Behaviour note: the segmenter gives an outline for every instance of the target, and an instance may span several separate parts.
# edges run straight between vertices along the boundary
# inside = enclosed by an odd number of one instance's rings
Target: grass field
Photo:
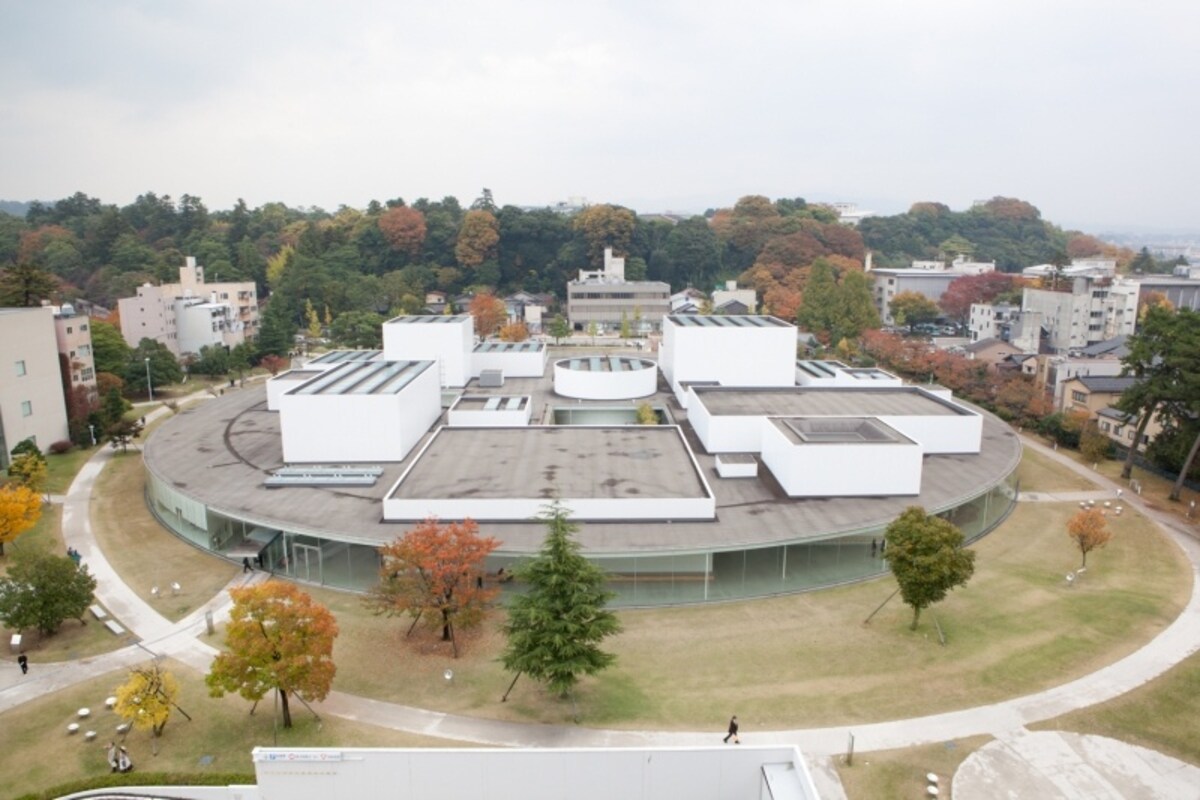
[[[182,685],[178,705],[193,718],[190,722],[178,713],[173,714],[158,744],[159,754],[154,757],[148,732],[132,731],[125,743],[137,771],[222,772],[254,772],[249,753],[254,746],[281,746],[430,747],[453,746],[457,743],[331,718],[319,722],[299,703],[293,704],[294,729],[275,731],[271,698],[265,699],[254,716],[248,714],[252,704],[235,696],[216,699],[208,697],[202,676],[180,663],[168,661],[166,665]],[[77,778],[106,773],[105,746],[109,740],[120,739],[114,731],[121,718],[104,708],[104,700],[127,678],[124,672],[114,672],[11,710],[3,716],[4,744],[0,749],[0,797],[9,798]],[[94,742],[85,742],[82,733],[68,736],[66,729],[80,707],[89,707],[94,715],[80,728],[98,731]]]
[[[226,585],[237,572],[237,567],[224,560],[191,546],[164,530],[146,508],[144,498],[145,477],[140,451],[114,455],[97,480],[92,497],[91,518],[96,537],[108,560],[127,585],[168,619],[177,621],[204,604]],[[174,582],[181,583],[182,590],[177,596],[166,590]],[[160,595],[156,599],[150,591],[153,586],[160,586]]]
[[[968,756],[991,740],[991,736],[978,736],[965,739],[906,749],[856,754],[852,765],[838,762],[838,771],[849,800],[878,800],[884,798],[925,798],[926,777],[929,772],[939,776],[940,797],[950,797],[949,790],[953,775]]]
[[[621,612],[625,631],[607,646],[619,657],[615,667],[581,684],[578,701],[583,725],[668,729],[718,729],[735,710],[747,728],[793,728],[883,720],[961,708],[1037,691],[1088,673],[1136,649],[1174,619],[1190,592],[1190,572],[1182,555],[1146,519],[1130,514],[1119,520],[1112,544],[1090,555],[1088,579],[1069,589],[1062,576],[1079,564],[1064,527],[1074,505],[1021,504],[1004,526],[977,544],[977,572],[971,583],[925,614],[917,632],[907,630],[911,612],[895,599],[865,627],[862,620],[894,590],[889,579],[803,595],[725,605]],[[336,645],[340,690],[448,711],[508,719],[562,723],[573,717],[571,705],[548,697],[534,684],[523,680],[505,705],[497,701],[511,680],[495,661],[503,645],[495,617],[462,644],[463,657],[453,661],[447,647],[422,630],[406,641],[407,621],[372,617],[351,596],[317,589],[314,593],[338,615],[343,633]],[[937,645],[934,616],[950,638],[947,647]],[[442,670],[455,669],[454,687],[444,686]]]
[[[45,491],[50,494],[65,494],[82,465],[95,453],[98,448],[81,448],[77,447],[64,454],[48,454],[47,459],[47,466],[48,478]]]
[[[1049,458],[1031,449],[1025,449],[1017,473],[1022,491],[1039,492],[1065,492],[1098,490],[1099,486],[1086,478],[1061,467]]]

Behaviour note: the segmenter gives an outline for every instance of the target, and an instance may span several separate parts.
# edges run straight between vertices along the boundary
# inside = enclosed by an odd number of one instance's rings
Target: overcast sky
[[[199,195],[212,210],[235,202],[364,207],[372,199],[456,196],[466,204],[488,186],[499,204],[544,205],[576,196],[627,205],[642,212],[728,206],[744,194],[856,202],[863,208],[895,213],[920,200],[939,200],[958,210],[997,194],[1029,200],[1054,222],[1091,231],[1138,226],[1199,231],[1200,4],[1178,0],[1111,2],[1092,0],[788,0],[781,2],[566,2],[559,0],[420,2],[172,2],[0,0],[0,199],[54,199],[80,191],[123,206],[144,192]]]

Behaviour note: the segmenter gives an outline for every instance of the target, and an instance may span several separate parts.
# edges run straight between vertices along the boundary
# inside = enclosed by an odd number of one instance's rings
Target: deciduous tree
[[[542,683],[560,697],[568,695],[582,675],[593,675],[612,665],[616,656],[601,650],[601,642],[622,630],[618,617],[605,606],[614,595],[606,587],[607,576],[601,569],[580,554],[580,547],[573,535],[578,528],[569,521],[567,510],[556,502],[541,515],[547,526],[546,539],[538,555],[516,568],[516,579],[525,585],[526,591],[515,595],[509,607],[509,616],[504,628],[507,644],[500,658],[505,670],[516,673],[513,684],[523,673]]]
[[[116,376],[123,375],[132,357],[132,349],[125,341],[118,328],[105,322],[93,319],[91,325],[91,331],[94,363],[96,373],[109,373]]]
[[[46,458],[38,451],[33,452],[24,452],[13,457],[6,473],[18,484],[40,494],[44,489],[48,476],[48,472]]]
[[[939,316],[940,312],[937,304],[919,292],[909,290],[897,293],[890,301],[889,306],[892,315],[898,325],[916,325],[931,322]]]
[[[147,666],[131,668],[127,681],[115,689],[116,703],[113,710],[128,723],[138,730],[149,730],[155,740],[161,736],[173,710],[177,708],[179,685],[173,674],[162,668],[156,660]]]
[[[288,367],[289,361],[285,357],[270,353],[260,359],[259,364],[273,376],[279,374],[279,372]]]
[[[590,206],[575,215],[572,221],[573,228],[582,235],[585,241],[588,261],[591,266],[598,268],[603,264],[603,252],[606,247],[611,247],[617,256],[625,256],[628,252],[637,220],[631,210],[621,207],[601,204]]]
[[[560,313],[551,320],[547,331],[555,340],[556,345],[561,344],[561,340],[570,336],[571,332],[570,324]]]
[[[464,216],[455,245],[455,256],[460,266],[469,269],[476,269],[483,263],[495,260],[500,239],[499,225],[494,215],[487,210],[469,210]]]
[[[522,342],[528,340],[530,335],[526,323],[520,320],[503,325],[498,332],[498,336],[502,341],[509,342]]]
[[[974,570],[975,552],[963,549],[964,537],[960,530],[946,519],[928,515],[919,505],[908,508],[886,528],[886,555],[904,602],[914,610],[910,630],[916,630],[921,610],[943,599],[950,590],[966,584]]]
[[[6,543],[15,541],[18,536],[32,528],[41,517],[42,499],[38,492],[21,485],[7,485],[0,488],[0,557],[5,555],[4,547]]]
[[[0,272],[0,306],[36,307],[40,305],[42,300],[50,298],[59,290],[59,281],[51,274],[28,264],[18,264]]]
[[[292,726],[288,696],[295,694],[303,700],[323,700],[329,693],[336,670],[332,657],[333,643],[339,631],[334,615],[299,588],[289,583],[272,581],[254,586],[230,589],[233,604],[225,635],[226,650],[216,656],[205,679],[211,695],[217,698],[231,691],[256,703],[272,690],[278,692],[285,729]]]
[[[56,633],[65,619],[76,619],[85,624],[84,613],[93,600],[96,581],[88,572],[86,565],[78,565],[69,558],[37,550],[17,553],[6,577],[0,578],[0,619],[8,628],[19,631],[35,627],[44,637]]]
[[[414,258],[420,253],[425,241],[427,230],[425,216],[418,210],[404,206],[398,206],[389,209],[378,218],[379,229],[393,249]]]
[[[441,524],[435,519],[426,519],[401,538],[381,548],[380,582],[371,590],[364,602],[374,613],[394,616],[407,614],[413,617],[413,628],[424,619],[427,626],[442,628],[442,641],[450,641],[456,658],[458,654],[455,627],[465,629],[479,625],[498,589],[483,586],[486,557],[500,544],[495,538],[478,536],[478,524],[471,520]]]
[[[1093,550],[1105,546],[1111,538],[1111,533],[1107,527],[1107,520],[1101,509],[1095,508],[1084,508],[1075,513],[1067,523],[1068,534],[1078,547],[1082,556],[1081,567],[1086,567],[1087,554]]]
[[[475,322],[475,331],[478,336],[485,338],[496,332],[507,319],[507,310],[502,300],[487,292],[479,292],[472,299],[468,309]]]
[[[977,303],[990,303],[1001,295],[1011,291],[1016,284],[1016,279],[1013,275],[1001,272],[992,271],[976,275],[963,276],[952,280],[939,301],[940,306],[947,316],[960,322],[968,319],[971,305]]]

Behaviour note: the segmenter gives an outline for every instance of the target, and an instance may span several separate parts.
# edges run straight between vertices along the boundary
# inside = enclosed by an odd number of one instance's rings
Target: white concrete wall
[[[571,359],[563,359],[554,364],[554,387],[555,393],[568,398],[604,400],[635,399],[652,395],[657,391],[658,371],[654,362],[646,360],[643,369],[615,372],[580,369],[574,370],[569,367]]]
[[[253,752],[259,794],[263,797],[297,800],[375,800],[425,800],[432,798],[483,800],[661,800],[668,797],[701,800],[755,799],[772,796],[764,789],[764,768],[786,784],[775,787],[776,796],[807,800],[820,800],[799,749],[785,746],[720,746],[704,748],[478,749],[312,749],[256,748]]]
[[[662,371],[674,390],[679,383],[691,381],[718,381],[724,386],[762,387],[795,385],[796,329],[792,324],[755,328],[681,326],[664,319],[662,344],[659,361]]]
[[[431,367],[423,371],[398,394],[323,394],[307,395],[286,392],[279,397],[280,422],[284,461],[290,463],[388,462],[402,460],[436,421],[441,413],[440,388],[436,374]]]
[[[916,495],[920,493],[922,469],[922,448],[915,443],[795,443],[769,419],[762,419],[762,460],[790,497],[831,496],[835,497]]]
[[[757,477],[758,471],[758,464],[756,460],[748,460],[736,462],[725,461],[719,454],[715,460],[716,469],[718,474],[721,478],[750,478]]]
[[[266,385],[268,410],[275,411],[280,411],[280,397],[286,392],[313,378],[311,374],[300,376],[296,371],[290,370],[269,378]],[[316,371],[316,368],[310,368],[306,371]]]
[[[460,315],[455,317],[424,323],[405,322],[405,318],[390,320],[383,325],[383,356],[385,360],[434,360],[438,362],[438,369],[442,386],[453,387],[464,387],[472,376],[472,352],[474,345],[473,318],[468,315]]]
[[[224,305],[216,305],[205,302],[199,303],[182,298],[175,301],[173,308],[176,318],[176,328],[179,353],[199,354],[202,348],[208,346],[225,344],[225,326],[232,315],[230,306]]]
[[[471,377],[478,378],[483,370],[501,370],[505,378],[544,377],[547,355],[545,347],[538,351],[530,352],[471,352]]]
[[[878,419],[909,438],[919,443],[926,454],[944,454],[965,453],[974,454],[980,452],[982,437],[982,416],[974,412],[962,415],[924,416],[879,416]]]
[[[447,411],[447,424],[451,427],[513,427],[528,426],[531,419],[532,403],[528,398],[523,408],[514,410],[483,410],[479,409],[465,410],[458,407],[458,402]]]

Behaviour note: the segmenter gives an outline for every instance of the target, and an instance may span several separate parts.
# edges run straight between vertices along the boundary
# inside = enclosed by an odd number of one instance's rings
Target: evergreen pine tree
[[[595,674],[611,665],[616,657],[599,649],[602,640],[620,631],[620,623],[615,614],[604,607],[614,594],[606,589],[606,574],[579,554],[580,547],[572,535],[578,527],[568,521],[568,511],[556,502],[542,514],[547,526],[547,535],[539,556],[515,569],[515,577],[529,589],[512,600],[504,630],[508,643],[500,658],[504,668],[516,673],[513,684],[523,673],[544,684],[561,697],[568,696],[581,675]]]

